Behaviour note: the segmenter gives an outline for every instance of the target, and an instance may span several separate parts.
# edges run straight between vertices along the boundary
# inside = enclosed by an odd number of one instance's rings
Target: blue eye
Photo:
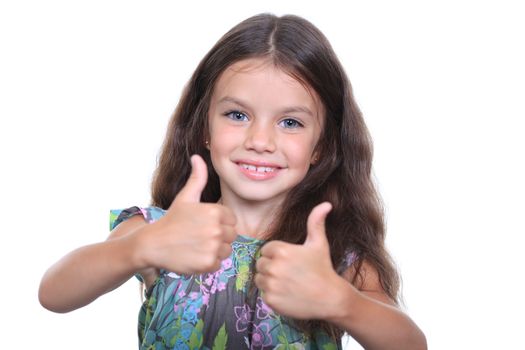
[[[282,120],[279,124],[285,128],[290,129],[298,128],[303,127],[303,124],[296,120],[294,119],[289,118]]]
[[[223,114],[227,117],[235,121],[247,121],[248,119],[248,117],[244,113],[237,111],[233,111]]]

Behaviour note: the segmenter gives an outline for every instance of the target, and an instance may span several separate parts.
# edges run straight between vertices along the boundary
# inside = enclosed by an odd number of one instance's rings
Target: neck
[[[236,217],[237,221],[236,228],[237,234],[240,234],[254,238],[261,239],[265,239],[270,225],[275,217],[277,211],[280,207],[281,201],[267,201],[263,202],[255,201],[249,201],[241,199],[236,196],[230,195],[223,193],[223,196],[219,199],[218,203],[223,205],[232,210]]]

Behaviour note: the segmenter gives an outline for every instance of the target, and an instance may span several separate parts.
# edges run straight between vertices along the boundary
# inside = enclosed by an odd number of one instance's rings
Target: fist
[[[164,217],[153,223],[145,226],[142,232],[142,255],[147,266],[163,269],[181,274],[192,274],[217,271],[220,267],[221,261],[229,256],[232,250],[231,244],[236,238],[235,228],[236,220],[235,216],[231,210],[219,204],[205,203],[200,202],[201,194],[206,185],[208,176],[206,164],[200,156],[194,154],[191,158],[192,166],[192,172],[187,182],[172,203]]]
[[[280,241],[271,241],[261,248],[261,255],[256,264],[255,284],[262,292],[262,297],[266,304],[280,314],[298,319],[326,319],[326,310],[330,287],[337,286],[337,282],[340,278],[334,270],[331,261],[328,243],[325,230],[325,220],[332,207],[330,203],[326,202],[315,207],[309,215],[307,223],[307,236],[303,245],[292,244]]]

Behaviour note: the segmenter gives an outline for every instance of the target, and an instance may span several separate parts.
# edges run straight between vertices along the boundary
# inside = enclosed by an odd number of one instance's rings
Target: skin
[[[394,303],[385,293],[381,287],[377,272],[371,265],[365,262],[363,267],[365,276],[360,291],[349,283],[355,272],[350,268],[342,277],[336,273],[331,263],[328,241],[326,237],[325,220],[331,208],[330,203],[325,202],[315,207],[307,219],[307,237],[303,245],[298,245],[275,241],[270,242],[261,249],[261,256],[256,265],[255,283],[263,292],[263,300],[278,313],[299,319],[322,319],[330,322],[345,330],[366,349],[427,349],[425,336],[413,321],[396,307]]]
[[[101,295],[116,288],[138,271],[145,277],[146,285],[151,285],[161,268],[178,273],[191,274],[217,271],[220,261],[231,254],[231,244],[239,233],[257,238],[263,237],[274,212],[291,188],[300,182],[317,156],[314,152],[323,124],[323,108],[314,92],[264,60],[254,59],[238,62],[224,71],[214,88],[208,116],[210,125],[208,145],[214,168],[220,176],[222,199],[218,204],[200,203],[200,197],[207,181],[207,164],[197,155],[192,156],[192,173],[185,186],[176,197],[164,217],[149,225],[139,217],[132,218],[115,227],[107,241],[79,248],[64,257],[47,271],[40,284],[39,297],[43,306],[55,312],[67,312],[88,304]],[[279,314],[300,319],[324,319],[344,329],[366,349],[426,349],[426,341],[423,334],[410,318],[398,309],[381,288],[376,270],[365,261],[363,268],[364,278],[360,291],[349,283],[355,273],[351,268],[341,276],[336,273],[331,263],[324,223],[332,204],[324,202],[315,207],[307,219],[307,238],[302,246],[273,240],[266,244],[256,265],[255,283],[262,292],[263,300]],[[241,164],[269,165],[275,172],[270,175],[246,169]]]
[[[205,162],[198,156],[192,156],[192,172],[185,186],[176,197],[164,217],[151,224],[146,224],[143,219],[136,217],[130,219],[117,226],[106,241],[82,247],[68,254],[48,269],[42,279],[39,290],[39,300],[44,307],[55,312],[68,312],[87,305],[100,296],[118,287],[138,272],[143,275],[147,286],[151,285],[161,268],[182,274],[194,274],[215,271],[220,267],[220,261],[231,254],[231,244],[236,238],[235,228],[236,218],[231,209],[218,204],[200,203],[200,197],[207,180],[207,170]]]
[[[316,96],[296,80],[267,62],[259,59],[240,61],[226,69],[217,81],[211,100],[209,111],[209,149],[213,165],[220,178],[222,203],[234,211],[238,221],[236,227],[238,233],[262,239],[275,210],[284,199],[288,191],[303,179],[315,157],[314,152],[322,127],[321,109]],[[241,163],[256,165],[266,164],[275,169],[275,178],[253,179],[245,175],[241,168]]]

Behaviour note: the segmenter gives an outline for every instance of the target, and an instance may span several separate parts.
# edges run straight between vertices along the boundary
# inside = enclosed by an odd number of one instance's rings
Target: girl
[[[330,349],[341,348],[341,336],[346,331],[367,349],[426,349],[425,337],[415,324],[397,308],[399,282],[396,271],[384,247],[384,226],[380,202],[371,180],[372,146],[365,124],[352,96],[350,84],[328,41],[312,24],[296,16],[279,17],[265,14],[247,19],[228,32],[203,59],[187,85],[169,126],[152,186],[152,207],[112,211],[111,224],[112,231],[107,241],[75,250],[51,267],[42,278],[39,295],[42,305],[52,311],[65,312],[81,307],[122,284],[134,274],[146,284],[146,299],[139,314],[139,341],[141,349]]]

